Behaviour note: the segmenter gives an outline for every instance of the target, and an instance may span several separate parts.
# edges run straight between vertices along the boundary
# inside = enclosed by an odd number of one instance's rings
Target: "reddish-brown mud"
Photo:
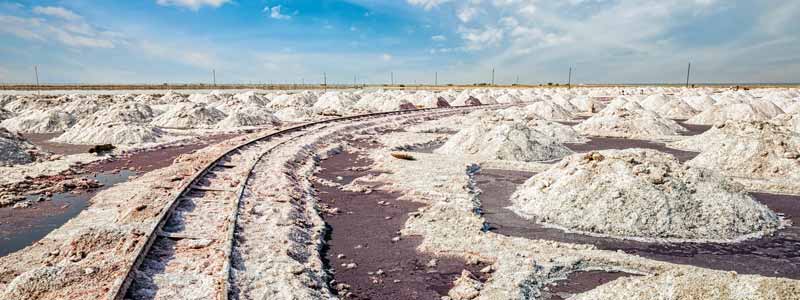
[[[89,149],[93,147],[92,145],[78,145],[50,142],[49,140],[57,137],[61,135],[61,133],[50,133],[46,134],[24,134],[23,137],[44,151],[60,155],[67,155],[87,153]]]
[[[800,227],[791,226],[770,236],[732,244],[716,243],[648,243],[610,238],[596,237],[573,233],[568,233],[558,229],[548,228],[525,219],[507,209],[511,204],[510,197],[517,187],[534,174],[526,172],[484,169],[476,177],[476,182],[481,191],[480,198],[484,215],[491,230],[504,235],[582,244],[592,244],[601,249],[617,250],[657,260],[721,270],[736,271],[742,274],[757,274],[767,276],[800,279]],[[800,197],[754,193],[754,197],[778,213],[782,213],[795,224],[800,224]]]
[[[557,281],[547,286],[544,299],[549,300],[563,300],[567,299],[573,295],[589,291],[599,286],[622,277],[635,276],[637,275],[621,272],[587,271],[585,272],[576,272],[568,274],[567,278],[564,280]]]
[[[339,210],[338,214],[326,214],[324,218],[329,227],[329,234],[324,256],[332,270],[335,282],[332,286],[342,288],[346,284],[350,287],[338,293],[344,297],[350,293],[349,299],[437,299],[446,294],[464,269],[470,270],[476,276],[480,275],[480,265],[466,265],[464,261],[454,258],[437,258],[420,253],[415,249],[421,242],[420,237],[404,237],[398,241],[393,241],[411,213],[422,205],[398,200],[399,194],[376,191],[370,193],[356,192],[346,192],[336,188],[315,184],[322,204]],[[366,175],[368,171],[353,171],[352,167],[365,167],[371,164],[370,160],[360,158],[355,153],[340,153],[321,162],[322,172],[317,175],[321,178],[345,184],[350,183],[354,178]],[[435,264],[430,263],[435,258]]]

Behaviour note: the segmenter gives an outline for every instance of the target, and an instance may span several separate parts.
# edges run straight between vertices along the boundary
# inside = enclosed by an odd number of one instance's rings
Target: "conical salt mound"
[[[31,153],[38,153],[38,149],[32,144],[17,134],[10,132],[4,128],[0,128],[0,166],[30,163],[35,160],[35,156]]]
[[[776,117],[771,120],[772,123],[784,126],[797,133],[800,133],[800,113],[796,113],[794,114],[783,114]]]
[[[717,105],[703,111],[691,118],[687,122],[688,124],[711,125],[731,120],[734,121],[764,121],[770,119],[769,116],[761,112],[751,105],[744,103],[737,103],[733,104]]]
[[[261,107],[253,106],[247,106],[239,108],[235,111],[229,113],[228,116],[217,124],[215,128],[222,129],[231,129],[241,127],[266,126],[267,125],[278,125],[281,121],[269,111]]]
[[[55,142],[71,144],[100,144],[131,145],[156,142],[165,134],[148,123],[153,119],[154,113],[149,106],[139,103],[124,103],[115,105],[107,109],[99,111],[82,120],[58,137],[52,140]]]
[[[7,110],[0,108],[0,122],[1,122],[7,119],[14,117],[14,114],[11,112]]]
[[[757,179],[764,179],[772,181],[764,189],[789,192],[800,192],[800,134],[791,131],[788,127],[767,122],[728,121],[722,124],[716,125],[704,133],[681,141],[671,143],[670,147],[701,152],[698,156],[686,163],[687,165],[717,170],[726,175],[744,178]]]
[[[175,105],[173,108],[160,115],[154,119],[151,124],[159,127],[183,129],[198,128],[207,128],[213,126],[226,117],[224,113],[216,109],[209,107],[201,103],[187,102]]]
[[[780,220],[776,214],[750,197],[742,187],[711,171],[683,166],[671,155],[652,150],[640,149],[611,150],[571,155],[546,171],[533,176],[512,195],[513,210],[526,218],[576,231],[621,238],[682,240],[687,241],[732,241],[759,236],[773,232],[780,227]]]
[[[525,110],[531,112],[541,118],[547,120],[570,120],[574,118],[574,116],[570,112],[558,105],[549,101],[540,101],[529,105],[525,107]]]
[[[154,126],[148,124],[134,123],[109,123],[107,124],[81,128],[78,130],[69,130],[53,140],[55,142],[74,144],[96,145],[101,144],[124,145],[137,145],[145,143],[155,143],[160,141],[166,134],[160,129]]]
[[[4,121],[0,123],[0,127],[4,127],[11,131],[22,133],[52,133],[64,131],[70,127],[75,123],[75,118],[69,114],[55,110],[49,110],[45,111],[36,111],[22,114]]]
[[[453,135],[443,146],[435,151],[440,154],[472,155],[485,159],[496,160],[529,161],[544,161],[558,159],[572,153],[569,149],[552,139],[530,128],[524,122],[502,122],[498,123],[483,121],[479,121]]]
[[[650,139],[674,136],[686,131],[686,129],[673,121],[662,117],[655,113],[647,110],[630,110],[623,107],[611,108],[607,108],[579,124],[574,127],[577,131],[584,135],[614,137],[629,138],[637,138]]]

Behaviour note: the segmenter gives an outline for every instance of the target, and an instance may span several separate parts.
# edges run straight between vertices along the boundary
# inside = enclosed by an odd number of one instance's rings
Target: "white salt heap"
[[[58,137],[52,140],[59,143],[80,144],[98,144],[131,145],[157,142],[164,134],[160,129],[148,124],[155,115],[149,106],[138,103],[124,103],[109,107],[108,109],[99,111],[81,121]]]
[[[710,108],[703,111],[691,118],[686,122],[689,124],[694,124],[709,125],[730,120],[745,121],[762,121],[770,119],[770,116],[758,110],[752,105],[745,103],[737,103],[733,104],[721,104],[715,105]]]
[[[0,122],[1,122],[7,119],[14,117],[14,113],[11,112],[7,110],[0,108]]]
[[[6,120],[0,123],[0,127],[4,127],[11,131],[23,133],[52,133],[64,131],[73,125],[76,121],[74,117],[67,113],[62,112],[55,109],[50,109],[52,110],[27,112]]]
[[[771,120],[772,123],[778,124],[784,126],[793,131],[800,134],[800,113],[796,113],[794,114],[783,114],[776,117]]]
[[[637,149],[609,150],[569,156],[548,170],[532,177],[512,195],[513,210],[526,218],[576,231],[622,238],[687,240],[692,241],[732,241],[770,233],[780,228],[780,219],[770,210],[750,197],[742,187],[711,171],[681,165],[673,156],[653,150]]]
[[[38,152],[38,149],[32,144],[17,134],[10,132],[4,128],[0,128],[0,166],[22,164],[30,163],[36,159],[32,152]]]
[[[186,102],[175,105],[172,109],[165,112],[154,119],[151,124],[157,126],[161,127],[182,129],[195,128],[208,128],[218,123],[226,117],[224,113],[214,108],[208,107],[203,103]]]
[[[570,120],[574,119],[574,115],[562,107],[552,102],[548,101],[539,101],[525,107],[525,111],[526,110],[534,114],[542,119],[549,120],[557,120],[561,121]]]
[[[687,165],[717,170],[726,175],[731,176],[754,179],[768,179],[777,181],[770,189],[782,190],[795,193],[800,192],[800,133],[791,131],[788,127],[768,122],[729,121],[714,126],[703,134],[672,143],[668,146],[675,148],[701,152],[698,156],[686,163]]]
[[[356,97],[346,93],[332,92],[328,92],[319,97],[312,107],[312,109],[315,113],[323,115],[336,115],[341,116],[349,113],[351,108],[355,105],[357,100]]]
[[[586,135],[611,137],[653,139],[675,136],[688,130],[671,120],[666,119],[651,111],[645,110],[630,110],[623,107],[608,107],[597,114],[575,126],[576,131]]]
[[[449,139],[443,146],[436,150],[437,154],[471,155],[490,160],[535,161],[542,161],[558,159],[573,152],[551,138],[531,129],[524,122],[491,122],[482,120],[460,131]]]
[[[243,107],[238,107],[233,111],[229,111],[228,116],[217,124],[215,128],[222,129],[231,129],[241,127],[266,126],[267,125],[278,125],[281,121],[269,111],[264,108],[256,106],[245,106]]]

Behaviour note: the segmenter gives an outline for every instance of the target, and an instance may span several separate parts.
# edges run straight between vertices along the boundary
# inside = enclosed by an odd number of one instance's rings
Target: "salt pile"
[[[763,121],[772,118],[766,114],[761,112],[751,105],[746,103],[736,103],[734,104],[718,104],[708,109],[701,112],[687,121],[688,124],[712,125],[716,123],[724,122],[729,120],[744,121]]]
[[[33,153],[37,153],[38,149],[32,144],[17,134],[10,132],[4,128],[0,128],[0,165],[3,166],[7,165],[24,164],[29,163],[35,160]]]
[[[351,108],[355,105],[357,99],[351,95],[343,93],[331,92],[322,95],[311,108],[315,113],[323,115],[332,115],[341,116],[349,113]]]
[[[660,94],[652,95],[646,98],[640,103],[643,108],[656,112],[664,118],[675,119],[688,119],[696,115],[699,111],[695,110],[694,108],[682,100],[674,97]]]
[[[14,113],[11,112],[7,110],[0,108],[0,122],[10,118],[14,117]]]
[[[80,121],[74,126],[52,141],[56,142],[74,144],[100,144],[131,145],[157,142],[164,134],[160,129],[148,124],[155,115],[149,106],[138,103],[125,103],[112,106],[105,110],[96,112],[91,116]]]
[[[23,133],[52,133],[65,131],[75,123],[75,118],[70,114],[59,111],[55,109],[43,111],[32,111],[3,121],[0,125],[0,127],[4,127],[11,131]]]
[[[797,133],[800,133],[800,113],[793,114],[783,114],[776,117],[771,120],[772,123],[778,124],[784,126]]]
[[[698,156],[686,163],[687,165],[717,170],[726,175],[748,178],[775,179],[788,182],[796,187],[800,186],[800,134],[790,131],[787,127],[767,122],[728,121],[724,123],[716,125],[704,133],[681,141],[671,143],[669,147],[701,152]]]
[[[303,122],[311,120],[314,118],[314,114],[309,108],[297,107],[288,107],[281,109],[274,112],[274,116],[280,120],[284,122]]]
[[[770,233],[780,228],[780,220],[776,214],[750,197],[742,187],[711,171],[681,165],[673,156],[653,150],[639,149],[609,150],[569,156],[548,170],[532,177],[512,195],[513,210],[526,218],[576,231],[621,238],[656,239],[669,239],[691,241],[733,241]]]
[[[228,116],[217,124],[215,128],[222,129],[230,129],[234,128],[271,125],[278,125],[281,121],[269,111],[261,107],[255,106],[247,106],[243,107],[239,107],[235,111],[228,112]]]
[[[425,96],[420,102],[413,102],[417,105],[421,106],[425,108],[441,108],[450,107],[449,103],[444,97],[433,94]]]
[[[586,135],[599,136],[629,138],[639,138],[648,139],[674,136],[687,130],[673,121],[662,117],[655,113],[647,110],[630,110],[623,107],[616,108],[608,107],[599,113],[575,126],[576,131]]]
[[[193,128],[207,128],[216,124],[226,117],[224,113],[216,109],[209,107],[201,103],[188,102],[175,105],[173,108],[165,112],[154,119],[151,124],[156,126],[168,128],[186,129]]]
[[[531,129],[554,140],[559,143],[581,143],[586,142],[589,140],[582,136],[570,126],[565,125],[558,123],[545,120],[530,120],[526,125]]]
[[[301,92],[303,93],[291,94],[285,94],[277,96],[268,104],[269,109],[278,110],[285,108],[296,107],[311,107],[317,99],[316,95],[310,92]]]
[[[443,146],[435,151],[439,154],[464,155],[474,155],[483,159],[523,161],[542,161],[558,159],[572,153],[569,149],[550,138],[529,128],[524,122],[504,122],[496,123],[484,121],[479,121],[449,138]]]
[[[526,110],[533,113],[539,117],[546,120],[570,120],[575,117],[568,111],[562,107],[552,102],[548,101],[540,101],[529,105],[525,107]]]
[[[714,106],[716,102],[713,98],[707,95],[703,95],[705,96],[700,96],[688,97],[684,99],[687,104],[697,111],[703,111],[708,109]]]

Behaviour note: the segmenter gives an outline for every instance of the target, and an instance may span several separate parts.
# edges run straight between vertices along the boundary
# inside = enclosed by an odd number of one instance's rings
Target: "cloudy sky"
[[[566,81],[569,66],[575,68],[575,83],[646,83],[683,81],[689,60],[693,65],[693,79],[698,82],[800,82],[800,1],[757,0],[345,0],[253,0],[12,1],[0,0],[0,83],[33,82],[33,65],[38,65],[43,83],[127,83],[210,82],[212,69],[216,70],[218,83],[320,82],[325,72],[330,83],[351,83],[356,75],[359,82],[385,83],[394,71],[396,83],[431,83],[437,71],[440,83],[490,82],[492,68],[496,69],[497,83],[541,83]]]

